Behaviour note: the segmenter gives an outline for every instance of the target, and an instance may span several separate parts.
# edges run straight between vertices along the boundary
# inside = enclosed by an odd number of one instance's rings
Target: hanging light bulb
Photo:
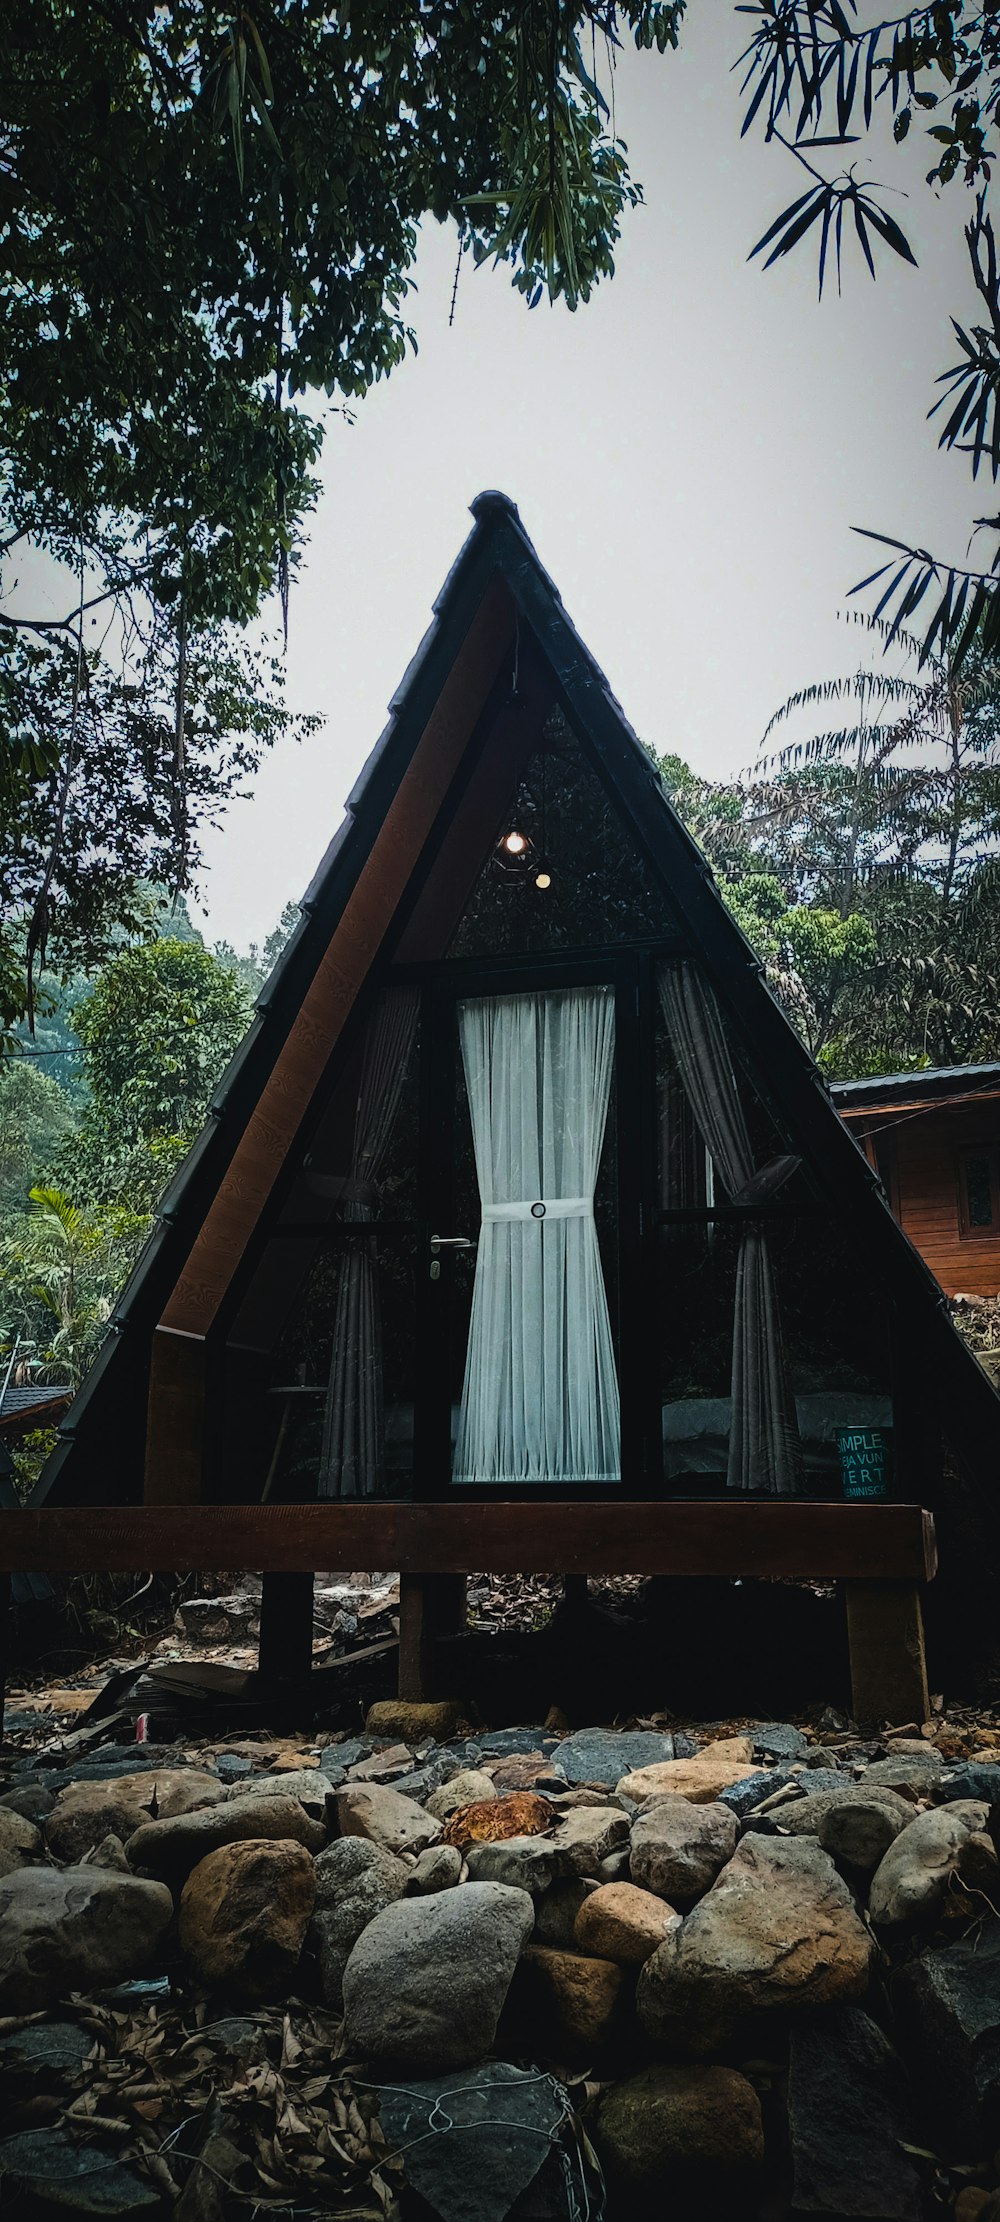
[[[522,855],[528,846],[526,836],[514,828],[504,837],[503,846],[508,855],[515,857]]]
[[[542,870],[537,873],[535,881],[536,887],[542,890],[548,889],[551,885],[551,876],[547,870]]]

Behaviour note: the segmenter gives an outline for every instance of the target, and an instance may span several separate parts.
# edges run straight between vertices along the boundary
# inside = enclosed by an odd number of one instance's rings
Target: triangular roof
[[[705,858],[675,812],[652,761],[574,626],[507,496],[485,491],[472,503],[473,528],[435,603],[433,620],[390,705],[389,720],[347,802],[346,813],[303,900],[302,915],[257,1004],[255,1020],[212,1099],[206,1127],[162,1200],[154,1234],[117,1305],[107,1339],[61,1430],[62,1439],[35,1491],[34,1503],[113,1502],[137,1494],[135,1446],[144,1434],[150,1345],[155,1332],[199,1341],[208,1335],[247,1242],[327,1066],[331,1049],[419,864],[447,794],[452,801],[488,718],[495,733],[509,703],[511,657],[522,672],[520,715],[534,690],[536,716],[557,701],[615,796],[639,848],[669,881],[671,909],[711,979],[733,1030],[768,1081],[835,1205],[850,1213],[862,1246],[893,1289],[903,1334],[911,1341],[915,1377],[926,1367],[939,1388],[949,1437],[1000,1524],[1000,1398],[950,1320],[941,1288],[891,1215],[880,1184],[834,1108],[827,1085],[766,984],[763,967],[724,903]]]

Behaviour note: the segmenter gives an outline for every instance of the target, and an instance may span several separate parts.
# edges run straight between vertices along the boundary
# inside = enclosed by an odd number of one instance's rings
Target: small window
[[[959,1153],[959,1202],[960,1230],[963,1238],[981,1238],[1000,1233],[1000,1145],[968,1146]]]

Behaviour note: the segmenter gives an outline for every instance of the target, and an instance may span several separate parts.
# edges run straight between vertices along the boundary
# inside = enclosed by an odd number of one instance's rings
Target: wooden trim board
[[[938,1568],[933,1518],[915,1504],[675,1502],[495,1502],[468,1504],[327,1503],[292,1506],[153,1506],[23,1510],[0,1513],[0,1571],[266,1571],[283,1573],[381,1568],[410,1573],[531,1572],[736,1577],[792,1577],[861,1580],[929,1580]]]

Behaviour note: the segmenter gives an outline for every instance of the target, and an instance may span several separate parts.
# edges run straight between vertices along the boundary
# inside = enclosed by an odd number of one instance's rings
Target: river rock
[[[618,1784],[619,1794],[639,1803],[667,1794],[681,1796],[695,1803],[715,1801],[721,1791],[753,1771],[752,1743],[746,1736],[713,1741],[691,1758],[663,1762],[628,1773]]]
[[[695,1805],[686,1797],[670,1796],[657,1799],[641,1811],[632,1827],[630,1868],[634,1882],[673,1904],[676,1900],[686,1905],[708,1890],[735,1850],[739,1829],[735,1815],[718,1801]]]
[[[755,1833],[773,1833],[777,1830],[793,1835],[816,1836],[824,1816],[836,1803],[869,1801],[872,1793],[845,1777],[831,1778],[830,1782],[818,1790],[811,1788],[813,1777],[806,1775],[800,1779],[811,1784],[807,1794],[783,1801],[769,1811],[761,1811],[759,1806],[746,1816],[746,1829]]]
[[[927,2142],[915,2134],[912,2097],[901,2061],[879,2026],[864,2012],[850,2006],[793,2024],[790,2043],[788,2115],[793,2177],[792,2205],[795,2213],[835,2217],[844,2222],[920,2222],[925,2213],[920,2178],[905,2145]]]
[[[32,2215],[67,2212],[71,2217],[103,2216],[127,2222],[130,2217],[162,2212],[161,2193],[150,2179],[120,2160],[108,2145],[82,2144],[55,2123],[21,2131],[0,2141],[0,2179],[15,2188],[12,2206],[18,2193],[30,2199]]]
[[[390,2150],[402,2153],[406,2181],[420,2196],[422,2210],[445,2222],[502,2222],[513,2211],[528,2218],[520,2199],[546,2162],[566,2111],[561,2088],[532,2069],[520,2069],[501,2060],[483,2062],[472,2079],[464,2072],[398,2087],[383,2083],[379,2099],[379,2121]],[[531,2200],[530,2218],[555,2214],[546,2201],[541,2207]],[[454,2125],[455,2134],[435,2134],[436,2126],[444,2120]]]
[[[328,1802],[338,1786],[324,1770],[317,1769],[294,1769],[271,1775],[255,1775],[248,1779],[244,1776],[225,1785],[222,1803],[228,1803],[249,1797],[261,1798],[297,1799],[314,1817],[323,1820]]]
[[[455,1735],[463,1720],[469,1717],[469,1708],[456,1700],[414,1701],[392,1698],[378,1701],[370,1706],[365,1723],[365,1734],[376,1741],[395,1742],[415,1747],[428,1741],[446,1742]]]
[[[880,1863],[893,1841],[913,1820],[913,1806],[896,1791],[875,1789],[866,1797],[832,1803],[820,1819],[817,1832],[821,1845],[836,1860],[860,1875],[870,1875]]]
[[[563,1874],[572,1873],[585,1877],[596,1877],[603,1861],[619,1847],[628,1845],[629,1825],[627,1817],[619,1808],[606,1806],[577,1806],[565,1814],[548,1840]]]
[[[868,1787],[882,1787],[894,1789],[916,1800],[936,1795],[945,1768],[942,1756],[928,1744],[918,1752],[891,1755],[867,1765],[860,1779]]]
[[[473,2065],[489,2053],[518,1958],[533,1928],[533,1909],[527,1893],[496,1884],[472,1882],[427,1898],[405,1899],[381,1911],[360,1936],[351,1953],[344,1974],[345,2029],[348,2043],[381,2073],[401,2076],[445,2071]]]
[[[518,1971],[512,2005],[519,2023],[530,2036],[532,2045],[560,2060],[586,2058],[603,2053],[617,2032],[625,2000],[622,1967],[611,1960],[531,1944],[524,1954]]]
[[[14,1871],[28,1861],[41,1855],[43,1848],[43,1837],[34,1822],[11,1810],[0,1810],[0,1876]]]
[[[781,1760],[807,1760],[811,1749],[808,1740],[802,1732],[790,1723],[753,1723],[749,1731],[754,1754]]]
[[[494,1800],[497,1795],[496,1787],[490,1775],[480,1768],[466,1768],[455,1774],[440,1787],[434,1790],[427,1799],[426,1811],[443,1822],[462,1807]]]
[[[581,1906],[587,1897],[601,1886],[595,1881],[575,1877],[571,1879],[555,1881],[536,1904],[535,1927],[533,1941],[564,1950],[576,1949],[575,1923]]]
[[[123,1874],[133,1873],[121,1839],[110,1833],[86,1856],[85,1864],[114,1871]]]
[[[169,1818],[214,1803],[224,1796],[223,1786],[214,1774],[191,1767],[130,1773],[97,1781],[73,1781],[61,1793],[45,1825],[46,1844],[55,1858],[67,1862],[76,1862],[111,1832],[125,1842],[136,1828],[153,1818]]]
[[[870,1918],[878,1927],[897,1928],[933,1920],[942,1906],[968,1838],[983,1837],[983,1855],[991,1852],[994,1869],[997,1859],[985,1830],[989,1808],[976,1801],[961,1801],[920,1813],[896,1836],[873,1875],[869,1898]]]
[[[0,1798],[0,1813],[12,1812],[37,1824],[46,1819],[54,1808],[56,1800],[54,1793],[43,1785],[28,1781],[14,1786]]]
[[[414,1768],[414,1757],[408,1746],[400,1744],[380,1748],[347,1769],[349,1783],[390,1783],[394,1786],[399,1779]]]
[[[653,2199],[660,2213],[659,2195],[707,2192],[713,2183],[740,2177],[760,2167],[765,2153],[759,2100],[751,2084],[733,2068],[718,2066],[670,2066],[655,2064],[608,2088],[603,2095],[592,2136],[609,2180],[618,2192],[639,2201],[641,2213]]]
[[[0,1881],[0,2014],[32,2013],[72,1991],[105,1986],[146,1972],[174,1912],[170,1893],[159,1883],[124,1877],[89,1865],[63,1868],[24,1867]]]
[[[935,1787],[935,1794],[942,1802],[973,1800],[993,1805],[1000,1803],[1000,1765],[971,1763],[957,1768],[953,1765],[939,1777]]]
[[[742,1820],[791,1779],[790,1769],[786,1763],[779,1763],[768,1769],[758,1769],[722,1789],[717,1801]]]
[[[474,1881],[499,1883],[526,1891],[535,1902],[541,1899],[555,1879],[563,1870],[550,1838],[523,1836],[470,1845],[466,1857],[469,1876]],[[446,1846],[449,1851],[456,1847]]]
[[[351,1784],[336,1793],[336,1812],[341,1836],[358,1835],[394,1854],[418,1853],[442,1836],[442,1824],[416,1803],[387,1786]]]
[[[625,1775],[648,1765],[672,1760],[675,1755],[673,1736],[668,1733],[641,1731],[619,1733],[593,1728],[578,1731],[563,1739],[554,1755],[560,1771],[571,1785],[594,1784],[613,1789]]]
[[[444,1825],[444,1840],[457,1845],[464,1851],[473,1843],[497,1841],[516,1836],[539,1834],[552,1828],[557,1818],[556,1811],[548,1800],[530,1791],[521,1791],[470,1804],[455,1811]]]
[[[579,1952],[625,1965],[641,1965],[664,1939],[672,1922],[677,1919],[673,1909],[663,1898],[626,1881],[615,1881],[598,1887],[583,1900],[575,1921],[574,1940]]]
[[[315,1869],[311,1856],[298,1841],[257,1841],[225,1844],[204,1857],[189,1876],[181,1895],[179,1929],[181,1946],[199,1980],[207,1986],[250,1999],[279,1997],[287,1988],[297,1966],[316,1897]]]
[[[638,1978],[637,2011],[648,2036],[672,2049],[703,2056],[725,2044],[747,2013],[856,2001],[866,1993],[874,1950],[873,1940],[856,1912],[850,1891],[816,1840],[767,1838],[754,1833],[746,1835],[712,1889],[645,1963]]]
[[[1000,2142],[1000,1920],[993,1919],[966,1939],[945,1948],[927,1950],[901,1967],[893,1978],[892,1997],[897,2025],[919,2079],[921,2096],[935,2131],[951,2151],[974,2154],[990,2151]]]
[[[457,1885],[461,1879],[463,1861],[460,1852],[453,1846],[439,1843],[427,1847],[418,1857],[407,1877],[404,1896],[428,1896]]]
[[[324,1999],[335,2011],[342,2011],[344,1970],[356,1940],[376,1915],[403,1896],[412,1872],[401,1860],[368,1840],[347,1836],[334,1841],[317,1858],[315,1867],[316,1899],[309,1937],[317,1956]],[[440,1847],[430,1847],[420,1857],[433,1857]]]
[[[250,1791],[231,1802],[227,1800],[207,1809],[150,1822],[137,1829],[128,1841],[127,1858],[133,1871],[151,1874],[173,1886],[179,1884],[207,1854],[223,1845],[252,1840],[294,1840],[316,1854],[326,1843],[326,1829],[321,1821],[311,1818],[297,1797],[259,1796]]]

